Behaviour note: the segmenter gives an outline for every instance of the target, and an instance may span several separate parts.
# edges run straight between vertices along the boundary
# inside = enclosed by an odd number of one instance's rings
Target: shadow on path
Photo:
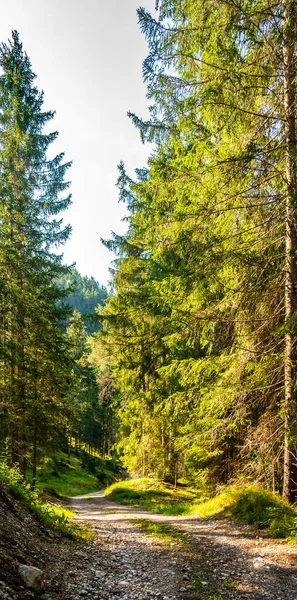
[[[179,563],[179,589],[176,597],[180,599],[200,598],[204,600],[213,598],[222,599],[271,600],[297,600],[297,561],[296,548],[288,545],[283,545],[265,535],[261,536],[249,526],[230,519],[202,519],[194,517],[181,517],[161,515],[112,502],[100,492],[71,498],[71,507],[76,513],[76,519],[80,522],[89,522],[99,537],[110,526],[111,535],[120,537],[129,527],[129,533],[136,538],[143,535],[129,520],[148,519],[155,522],[167,523],[183,533],[183,544],[179,547],[172,546],[168,554]],[[191,568],[191,582],[185,572],[185,565]],[[191,590],[189,583],[194,585],[195,591]],[[188,585],[184,587],[183,581],[187,581]],[[150,551],[154,553],[154,545]]]

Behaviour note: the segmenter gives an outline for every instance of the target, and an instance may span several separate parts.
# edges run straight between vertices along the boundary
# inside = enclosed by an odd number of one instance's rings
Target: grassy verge
[[[233,486],[225,488],[219,495],[201,504],[193,504],[189,514],[199,517],[208,517],[220,515],[235,517],[260,529],[266,529],[273,537],[295,539],[297,543],[297,511],[296,507],[291,506],[284,502],[279,495],[254,485],[250,485],[241,487]]]
[[[157,481],[153,479],[143,478],[144,479],[126,481],[112,485],[105,490],[105,494],[115,501],[123,504],[141,508],[158,513],[170,515],[189,515],[198,517],[229,516],[237,518],[260,529],[266,529],[273,537],[286,539],[297,542],[297,508],[293,507],[282,501],[279,495],[254,485],[234,486],[225,487],[219,495],[208,500],[204,501],[200,492],[183,488],[175,490],[172,486]]]
[[[64,499],[70,496],[81,495],[100,490],[111,482],[121,477],[122,473],[118,465],[111,460],[98,457],[91,457],[84,452],[81,453],[79,457],[71,456],[69,459],[68,455],[62,452],[56,452],[53,457],[45,459],[42,465],[37,468],[37,487],[45,493],[57,498]],[[28,480],[30,481],[32,475],[29,469],[28,474]]]
[[[42,524],[56,532],[68,537],[87,539],[91,538],[91,532],[86,528],[73,523],[70,518],[72,515],[71,511],[51,503],[43,502],[40,498],[37,492],[31,490],[29,485],[24,483],[19,472],[15,467],[9,468],[4,462],[0,462],[0,480],[5,483],[9,492],[17,499],[23,503],[29,511],[33,513]]]
[[[142,478],[116,483],[110,486],[105,490],[104,495],[109,496],[111,500],[127,505],[138,507],[161,514],[174,515],[180,515],[187,514],[188,510],[192,507],[194,501],[201,497],[201,492],[196,491],[189,488],[175,488],[171,485],[154,479],[146,478]]]

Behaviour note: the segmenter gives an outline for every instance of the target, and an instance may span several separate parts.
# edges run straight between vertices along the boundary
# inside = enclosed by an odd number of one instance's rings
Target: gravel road
[[[57,592],[51,596],[58,600],[178,600],[239,600],[297,600],[297,547],[277,542],[240,523],[227,519],[201,519],[185,517],[171,517],[154,514],[113,503],[99,493],[73,498],[72,508],[76,513],[76,519],[80,522],[89,524],[95,532],[95,540],[75,547],[65,544],[64,551],[56,555],[61,577],[57,577],[57,567],[47,574],[49,589]],[[165,522],[183,533],[181,542],[165,542],[144,534],[130,520],[149,519],[156,522]]]

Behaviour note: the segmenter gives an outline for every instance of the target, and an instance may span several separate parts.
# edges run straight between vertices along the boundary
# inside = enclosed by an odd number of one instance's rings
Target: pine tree
[[[71,203],[70,195],[63,195],[69,184],[63,180],[69,165],[61,154],[51,159],[46,158],[48,147],[57,137],[57,132],[45,133],[43,128],[55,116],[52,111],[42,112],[43,96],[34,85],[35,76],[32,71],[30,62],[20,43],[18,34],[15,30],[8,44],[2,44],[0,54],[1,75],[0,80],[0,249],[2,353],[1,362],[1,403],[9,414],[9,425],[12,449],[12,460],[19,463],[25,475],[28,449],[33,446],[36,459],[38,437],[43,446],[52,437],[47,426],[40,436],[38,432],[42,427],[42,416],[48,415],[45,423],[54,422],[53,434],[57,421],[54,415],[61,410],[65,396],[67,354],[61,326],[64,311],[58,308],[58,299],[62,295],[55,282],[64,269],[61,262],[61,256],[54,253],[54,247],[65,242],[70,234],[70,228],[55,217]]]
[[[296,183],[295,146],[295,3],[290,1],[274,5],[265,0],[238,3],[208,0],[165,0],[159,3],[159,22],[141,8],[138,12],[140,25],[148,40],[150,53],[144,64],[144,76],[153,105],[148,123],[132,115],[143,139],[155,140],[157,147],[146,172],[139,172],[138,182],[134,183],[122,172],[123,196],[130,210],[128,235],[123,238],[115,237],[111,244],[120,254],[115,281],[117,293],[105,310],[107,342],[115,359],[115,371],[122,400],[122,414],[131,414],[126,447],[132,439],[141,447],[139,423],[132,420],[134,402],[138,398],[151,435],[153,430],[151,424],[162,411],[167,422],[178,413],[178,429],[172,433],[183,462],[195,470],[206,466],[220,481],[234,476],[240,467],[273,487],[276,473],[278,490],[282,479],[285,499],[293,501],[296,493],[295,368],[295,249],[296,239],[295,208]],[[144,371],[150,382],[150,394],[140,395],[140,381]],[[155,446],[162,445],[161,436],[155,433]],[[280,455],[284,456],[284,466],[280,468]],[[149,356],[142,351],[149,346]]]
[[[295,326],[291,323],[296,319],[297,307],[297,267],[296,263],[297,241],[297,228],[296,211],[297,189],[296,156],[297,147],[296,132],[296,99],[295,84],[297,72],[295,50],[297,26],[296,2],[283,0],[283,62],[284,110],[286,181],[286,222],[285,307],[287,329],[285,343],[285,396],[284,411],[285,415],[284,468],[283,496],[288,501],[294,502],[297,494],[297,450],[296,427],[296,409],[297,351]]]
[[[110,455],[113,441],[112,418],[110,407],[111,389],[110,367],[106,363],[103,353],[98,350],[93,337],[88,337],[82,317],[78,311],[74,310],[67,328],[67,340],[69,347],[69,352],[72,359],[71,384],[68,394],[71,415],[69,419],[69,439],[68,452],[71,453],[71,442],[74,437],[76,450],[82,445],[91,455],[94,449],[105,455]]]

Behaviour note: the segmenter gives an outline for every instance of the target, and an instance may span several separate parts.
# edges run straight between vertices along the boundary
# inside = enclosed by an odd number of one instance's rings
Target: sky
[[[69,264],[75,262],[77,268],[82,275],[94,276],[100,283],[106,285],[110,279],[109,269],[113,256],[100,242],[100,238],[109,239],[112,231],[122,235],[128,225],[122,221],[125,214],[125,206],[118,202],[118,192],[116,185],[118,163],[123,160],[130,175],[134,175],[134,169],[145,165],[151,148],[142,144],[138,132],[127,116],[128,110],[145,119],[148,115],[148,102],[146,98],[146,88],[142,81],[142,63],[148,52],[146,41],[138,26],[136,10],[139,4],[155,15],[155,0],[67,0],[11,0],[1,5],[0,40],[4,42],[11,38],[11,31],[17,28],[23,46],[31,61],[33,71],[37,75],[36,84],[39,90],[44,90],[44,108],[57,111],[52,123],[52,130],[59,130],[59,136],[55,144],[55,153],[65,151],[65,159],[74,161],[67,178],[71,181],[72,207],[63,215],[65,223],[70,223],[72,227],[72,236],[63,249],[65,262]]]

